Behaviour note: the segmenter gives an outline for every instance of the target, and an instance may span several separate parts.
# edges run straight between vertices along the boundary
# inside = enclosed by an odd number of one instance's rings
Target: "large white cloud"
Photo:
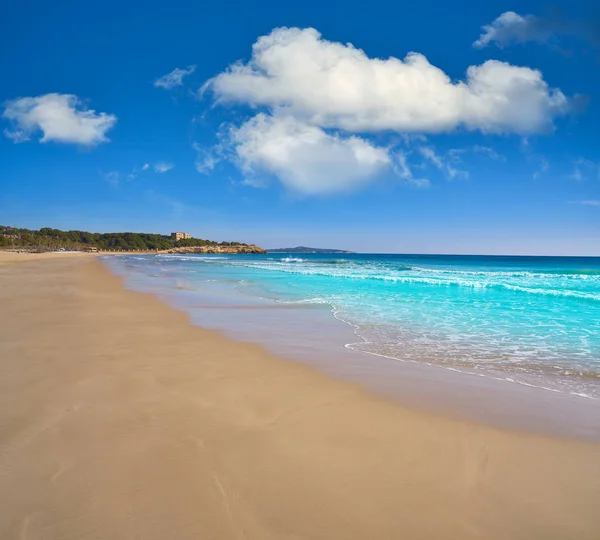
[[[19,98],[7,102],[2,116],[12,122],[13,130],[4,130],[7,136],[18,142],[28,140],[35,133],[40,130],[43,134],[39,142],[47,142],[52,141],[64,143],[72,143],[91,146],[108,141],[106,134],[117,123],[117,117],[111,114],[103,113],[97,113],[93,110],[87,109],[77,96],[68,94],[49,93],[41,96]]]
[[[291,116],[267,115],[261,113],[231,132],[231,140],[236,156],[243,170],[251,177],[256,174],[266,173],[274,175],[289,189],[296,192],[312,195],[335,193],[354,189],[370,181],[391,166],[391,159],[387,149],[374,146],[365,140],[355,136],[344,138],[337,135],[327,133],[320,128],[299,121]]]
[[[385,59],[370,58],[362,51],[352,46],[324,40],[316,29],[280,28],[258,39],[249,62],[235,64],[208,82],[202,90],[211,89],[220,102],[235,102],[278,109],[283,108],[290,114],[310,124],[322,127],[341,129],[357,133],[391,130],[399,132],[445,132],[461,127],[486,133],[511,133],[526,134],[552,130],[554,118],[569,111],[569,101],[559,89],[550,89],[539,71],[492,60],[481,65],[468,67],[464,81],[455,81],[420,54],[411,52],[402,60],[392,57]]]

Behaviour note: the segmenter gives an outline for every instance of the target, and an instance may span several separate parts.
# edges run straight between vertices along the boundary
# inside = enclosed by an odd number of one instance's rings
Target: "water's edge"
[[[187,312],[192,324],[221,331],[234,340],[258,343],[277,356],[308,364],[336,378],[358,383],[367,389],[403,404],[432,412],[504,428],[516,429],[539,434],[600,440],[600,407],[598,401],[515,380],[508,377],[435,364],[425,360],[400,360],[381,354],[360,350],[360,340],[353,325],[339,316],[333,306],[327,304],[306,306],[283,304],[244,302],[228,290],[219,287],[190,291],[180,284],[172,290],[127,270],[115,257],[102,259],[109,269],[123,278],[126,287],[136,291],[154,294],[168,306]]]

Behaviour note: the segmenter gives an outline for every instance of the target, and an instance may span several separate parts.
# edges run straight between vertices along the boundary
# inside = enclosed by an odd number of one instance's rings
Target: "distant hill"
[[[314,248],[302,246],[296,246],[298,247],[285,248],[271,249],[267,249],[267,253],[283,253],[306,254],[311,254],[309,253],[318,254],[323,253],[346,254],[350,254],[355,252],[345,250],[333,249],[318,248]]]

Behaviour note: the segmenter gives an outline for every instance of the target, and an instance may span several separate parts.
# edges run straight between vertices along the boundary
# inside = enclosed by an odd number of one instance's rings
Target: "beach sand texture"
[[[189,325],[185,314],[172,310],[153,297],[129,291],[94,257],[0,255],[0,538],[37,540],[196,539],[595,539],[600,538],[600,444],[506,431],[424,413],[388,402],[351,384],[331,379],[306,366],[274,357],[258,346],[234,342],[218,333]]]

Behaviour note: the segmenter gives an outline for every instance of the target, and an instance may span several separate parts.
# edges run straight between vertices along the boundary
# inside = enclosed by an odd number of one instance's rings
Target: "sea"
[[[106,258],[105,262],[135,290],[152,292],[189,313],[193,322],[227,332],[235,338],[260,342],[280,353],[314,342],[314,347],[340,351],[339,362],[344,362],[343,351],[359,352],[373,364],[384,359],[407,364],[422,364],[560,394],[567,394],[600,403],[600,258],[491,256],[354,254],[162,255],[135,255]],[[328,332],[335,325],[344,325],[344,332]]]

